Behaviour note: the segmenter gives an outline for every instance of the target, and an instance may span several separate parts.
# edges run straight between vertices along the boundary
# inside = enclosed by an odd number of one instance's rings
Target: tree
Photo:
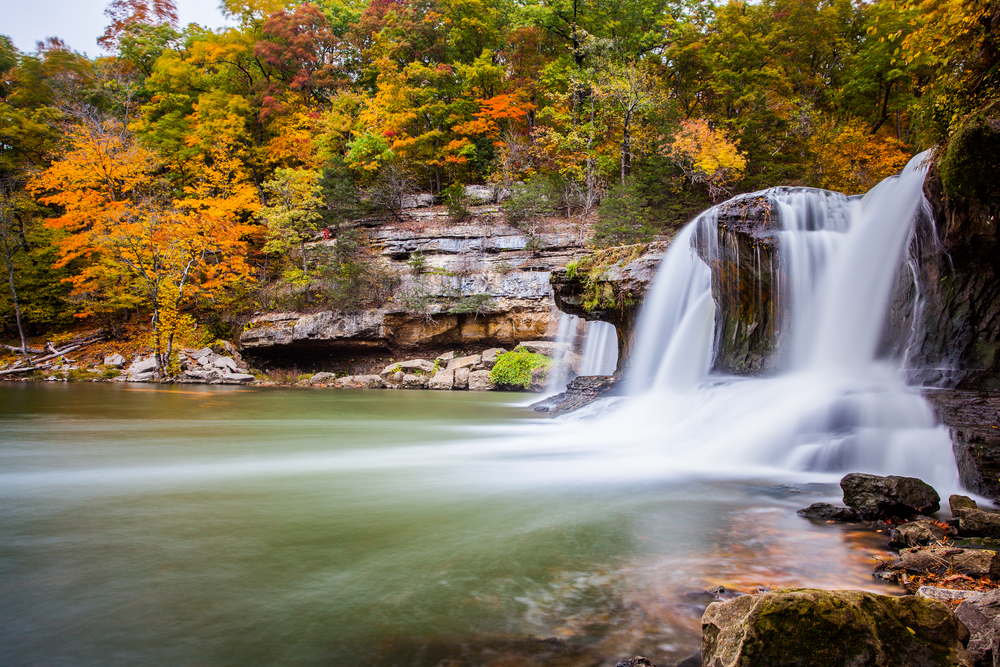
[[[716,201],[726,194],[729,186],[741,178],[746,167],[747,162],[734,143],[730,142],[721,131],[710,128],[707,122],[701,120],[683,121],[680,130],[675,136],[672,142],[663,148],[664,153],[685,172],[692,183],[705,183],[708,189],[710,198]]]
[[[250,229],[240,220],[250,211],[252,193],[233,176],[236,171],[220,154],[212,164],[203,165],[203,176],[185,189],[186,197],[174,198],[165,182],[156,176],[162,164],[157,155],[144,148],[120,122],[107,120],[80,125],[69,139],[67,150],[46,170],[35,176],[29,185],[43,203],[59,207],[62,214],[49,220],[47,224],[66,233],[58,242],[61,266],[79,258],[87,262],[72,279],[73,293],[85,307],[83,314],[135,308],[149,308],[154,349],[160,369],[169,373],[175,336],[192,322],[182,311],[193,296],[210,294],[251,279],[245,259],[245,239]]]
[[[0,181],[0,245],[0,250],[3,254],[17,327],[21,343],[21,352],[26,362],[30,362],[27,350],[27,345],[22,318],[20,305],[15,284],[15,255],[24,249],[21,230],[16,218],[15,210],[19,205],[22,193],[15,194],[13,186],[10,182]]]
[[[268,252],[285,252],[297,246],[301,254],[302,276],[307,279],[309,275],[306,245],[322,226],[323,217],[320,210],[323,200],[320,184],[321,173],[313,170],[280,168],[275,171],[273,179],[264,184],[264,189],[268,196],[268,205],[258,210],[258,216],[268,227],[268,241],[264,248]]]

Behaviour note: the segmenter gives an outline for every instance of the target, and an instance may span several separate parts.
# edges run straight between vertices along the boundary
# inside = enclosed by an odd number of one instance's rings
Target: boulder
[[[476,354],[459,358],[455,358],[449,361],[447,365],[447,370],[453,371],[459,368],[472,368],[479,364],[481,360],[481,355]]]
[[[454,381],[453,388],[458,389],[467,389],[469,377],[472,371],[468,368],[459,368],[454,370]]]
[[[967,650],[971,658],[979,665],[997,666],[1000,662],[1000,651],[997,646],[1000,641],[1000,590],[969,593],[955,610],[956,616],[965,624],[971,635]]]
[[[887,570],[891,573],[905,572],[914,574],[929,573],[943,574],[948,573],[963,574],[975,577],[996,576],[1000,573],[1000,558],[995,551],[979,549],[966,549],[935,545],[933,546],[908,548],[901,550],[898,556],[888,565]]]
[[[207,384],[221,379],[221,374],[217,371],[212,371],[192,369],[182,372],[177,381],[183,383],[196,383]]]
[[[464,187],[464,195],[469,201],[470,205],[482,205],[498,203],[498,191],[492,187],[481,185],[468,185]]]
[[[797,666],[836,667],[906,667],[953,666],[974,667],[963,645],[970,635],[947,605],[939,601],[912,596],[894,597],[853,590],[782,589],[710,604],[702,617],[702,660],[705,667],[792,667]]]
[[[430,377],[426,375],[405,374],[402,380],[402,387],[407,388],[422,388],[426,386]]]
[[[355,376],[349,376],[336,380],[336,386],[340,388],[359,389],[374,389],[383,387],[383,381],[381,377],[377,375],[359,375]]]
[[[407,194],[402,196],[401,201],[401,209],[424,208],[434,206],[435,199],[433,194],[425,193],[418,193],[416,194]]]
[[[482,352],[480,365],[486,370],[491,370],[496,363],[498,356],[506,352],[505,348],[499,347],[501,348],[490,348]],[[478,367],[476,370],[480,370]]]
[[[310,385],[333,384],[336,382],[337,378],[334,373],[326,372],[320,372],[313,375],[308,381]]]
[[[915,595],[919,597],[934,599],[946,602],[961,601],[973,592],[972,591],[942,588],[932,586],[922,586],[917,589]]]
[[[223,384],[244,384],[255,379],[253,375],[244,373],[234,373],[228,372],[221,376],[220,382]]]
[[[429,389],[438,390],[450,390],[453,388],[455,380],[455,371],[443,369],[437,371],[429,380],[427,385]]]
[[[916,521],[899,525],[891,531],[889,546],[894,549],[922,546],[943,540],[947,535],[946,531],[938,525],[928,521]]]
[[[472,391],[486,391],[493,390],[495,387],[490,375],[490,371],[481,370],[483,371],[471,371],[468,377],[468,388]]]
[[[962,509],[957,513],[959,520],[959,532],[963,535],[982,536],[996,538],[1000,538],[1000,514],[992,512],[988,512],[976,509]]]
[[[158,366],[155,356],[152,355],[148,358],[144,359],[141,357],[137,357],[130,365],[126,371],[126,374],[130,376],[135,376],[152,372],[156,370]]]
[[[817,502],[806,508],[801,509],[797,511],[798,515],[811,519],[840,521],[851,522],[858,521],[858,517],[855,511],[849,507],[839,506],[823,502]]]
[[[124,366],[125,360],[122,355],[117,353],[112,354],[104,357],[103,364],[110,367],[120,368]]]
[[[436,360],[442,362],[442,363],[447,362],[455,358],[456,356],[455,351],[450,351],[436,357]]]
[[[551,357],[555,357],[562,353],[566,353],[568,346],[564,343],[558,343],[550,341],[524,341],[519,343],[517,347],[521,347],[532,353],[541,354]]]
[[[958,515],[960,510],[971,509],[979,509],[976,501],[966,496],[955,494],[949,496],[949,506],[951,511],[954,516]]]
[[[200,360],[204,358],[214,354],[212,349],[209,347],[204,347],[194,352],[189,355],[192,359]]]
[[[937,493],[931,486],[916,478],[897,476],[882,477],[863,473],[850,473],[839,482],[844,492],[844,502],[855,511],[862,520],[872,521],[898,517],[906,518],[919,514],[930,514],[940,509],[940,498]]]
[[[405,376],[402,370],[397,371],[390,376],[391,382],[396,385],[401,385]]]
[[[158,377],[156,372],[144,372],[142,373],[138,373],[130,374],[126,377],[128,382],[147,382],[152,381]]]
[[[536,392],[544,390],[547,384],[547,379],[555,372],[552,367],[547,367],[543,366],[532,369],[530,383],[528,389],[531,391]]]
[[[227,369],[232,372],[237,372],[238,370],[237,364],[233,358],[227,356],[223,356],[216,359],[213,364],[216,368]]]
[[[410,373],[411,375],[415,371],[428,374],[435,372],[435,363],[422,359],[415,359],[396,363],[386,367],[381,371],[380,375],[384,377],[387,375],[393,374],[398,371],[401,371],[405,374]]]

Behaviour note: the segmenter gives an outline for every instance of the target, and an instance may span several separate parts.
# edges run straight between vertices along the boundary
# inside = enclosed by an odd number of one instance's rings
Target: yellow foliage
[[[809,148],[814,157],[814,171],[812,179],[817,186],[851,195],[864,193],[882,180],[899,172],[911,157],[904,144],[893,137],[870,133],[864,123],[855,120],[841,123],[832,122],[820,128],[809,140]]]
[[[711,128],[706,121],[699,119],[683,121],[680,129],[669,144],[663,148],[664,154],[677,164],[694,183],[704,182],[708,185],[710,197],[716,199],[725,192],[729,185],[743,178],[747,162],[745,158],[739,151],[736,143],[729,141],[723,132]]]

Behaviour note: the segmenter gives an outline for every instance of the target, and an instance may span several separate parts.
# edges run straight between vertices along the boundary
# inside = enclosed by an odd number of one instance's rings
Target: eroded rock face
[[[940,509],[940,498],[937,493],[931,486],[916,478],[897,476],[888,476],[884,477],[862,473],[850,473],[839,482],[844,493],[844,502],[856,512],[861,519],[870,521],[891,518],[906,518],[919,514],[930,514]]]
[[[796,665],[871,667],[974,667],[963,645],[969,636],[968,631],[943,602],[910,596],[891,597],[860,591],[828,591],[809,589],[785,589],[711,604],[702,617],[703,640],[702,659],[706,667],[785,667]]]

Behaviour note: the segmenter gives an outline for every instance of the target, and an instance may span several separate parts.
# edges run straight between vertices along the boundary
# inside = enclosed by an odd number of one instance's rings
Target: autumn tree
[[[663,147],[664,153],[683,170],[693,184],[702,183],[706,185],[711,199],[717,201],[727,192],[729,187],[741,178],[748,162],[733,142],[729,141],[723,132],[712,128],[703,120],[689,120],[683,122],[680,129],[671,142]]]
[[[139,144],[120,122],[108,120],[80,125],[71,137],[66,151],[30,183],[41,202],[58,207],[62,214],[47,221],[50,226],[66,233],[58,242],[62,265],[79,258],[87,262],[72,278],[73,294],[83,305],[82,315],[95,312],[106,313],[127,308],[149,308],[153,343],[160,368],[169,373],[175,335],[191,326],[191,318],[182,312],[194,295],[207,294],[250,279],[244,256],[247,227],[239,218],[249,204],[245,195],[226,190],[231,175],[220,169],[209,170],[198,185],[189,186],[186,198],[175,198],[157,174],[162,163],[158,156]]]
[[[268,241],[264,248],[266,252],[283,253],[297,247],[301,255],[302,277],[308,280],[309,270],[307,255],[307,245],[322,226],[322,215],[319,209],[323,202],[320,184],[321,174],[314,170],[281,168],[275,171],[274,177],[263,186],[269,202],[258,211],[258,217],[267,225]]]

